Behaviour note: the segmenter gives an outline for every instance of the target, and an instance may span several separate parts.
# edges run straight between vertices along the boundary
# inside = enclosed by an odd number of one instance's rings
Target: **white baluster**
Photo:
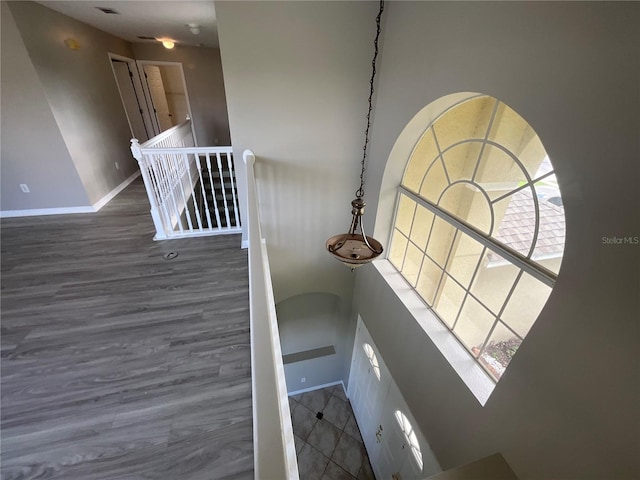
[[[232,153],[227,152],[226,157],[227,155],[227,161],[230,177],[231,188],[232,192],[232,196],[234,208],[235,224],[236,227],[239,227],[240,225],[239,215],[235,188],[234,177],[235,171],[233,162],[232,157]]]
[[[138,140],[134,138],[131,141],[131,152],[138,162],[141,172],[143,180],[148,196],[151,208],[150,211],[156,232],[156,239],[163,239],[167,237],[165,230],[160,217],[157,200],[153,194],[154,188],[153,190],[152,181],[149,175],[148,169],[145,164],[144,159]]]
[[[230,223],[230,219],[228,207],[227,203],[225,183],[222,168],[220,153],[216,151],[217,164],[221,182],[221,188],[223,197],[224,209],[226,219],[226,223],[227,229],[231,227]]]
[[[215,217],[216,217],[217,227],[219,229],[221,228],[221,224],[220,215],[217,203],[216,195],[216,191],[214,185],[211,167],[210,154],[206,152],[206,159],[212,195]]]
[[[203,200],[207,221],[208,227],[211,231],[212,225],[209,207],[208,202],[206,197],[206,193],[204,185],[204,181],[202,173],[202,166],[200,160],[199,154],[196,153],[195,156],[196,163],[199,175],[199,181],[201,188],[201,192]]]
[[[181,156],[186,165],[186,169],[188,181],[190,186],[191,198],[193,199],[194,209],[199,231],[203,229],[201,215],[199,209],[195,191],[193,187],[193,182],[190,167],[189,154],[182,154]]]

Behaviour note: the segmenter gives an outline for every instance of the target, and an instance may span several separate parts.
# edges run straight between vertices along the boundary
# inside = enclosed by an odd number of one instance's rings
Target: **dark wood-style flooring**
[[[253,460],[247,255],[237,235],[154,242],[148,201],[140,178],[96,214],[68,215],[3,220],[1,235],[1,479],[147,479],[180,480],[246,479],[253,478]],[[179,253],[173,260],[163,258],[169,252]]]

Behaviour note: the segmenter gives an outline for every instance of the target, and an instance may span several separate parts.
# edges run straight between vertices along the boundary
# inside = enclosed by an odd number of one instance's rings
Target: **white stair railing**
[[[195,147],[190,119],[164,132],[140,145],[137,139],[131,139],[131,151],[139,164],[151,207],[150,211],[156,230],[155,240],[196,236],[240,233],[241,231],[232,147]]]

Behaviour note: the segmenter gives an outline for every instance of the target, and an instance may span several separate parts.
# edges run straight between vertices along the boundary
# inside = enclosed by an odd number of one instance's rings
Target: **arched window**
[[[395,417],[400,427],[411,450],[413,458],[421,472],[423,468],[423,459],[420,445],[412,425],[406,416],[401,411],[397,410],[395,412]]]
[[[487,96],[476,96],[449,109],[428,126],[410,156],[400,186],[388,259],[492,378],[498,380],[540,313],[554,285],[563,255],[565,235],[564,212],[561,195],[551,162],[538,136],[528,123],[504,103]]]
[[[380,369],[377,357],[371,345],[367,343],[363,343],[363,348],[367,357],[376,376],[379,381],[381,377]]]

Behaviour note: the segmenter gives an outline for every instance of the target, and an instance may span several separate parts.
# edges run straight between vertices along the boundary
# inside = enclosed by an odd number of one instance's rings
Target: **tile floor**
[[[341,385],[337,385],[289,397],[293,429],[295,438],[300,480],[375,480],[364,445],[349,402]]]

